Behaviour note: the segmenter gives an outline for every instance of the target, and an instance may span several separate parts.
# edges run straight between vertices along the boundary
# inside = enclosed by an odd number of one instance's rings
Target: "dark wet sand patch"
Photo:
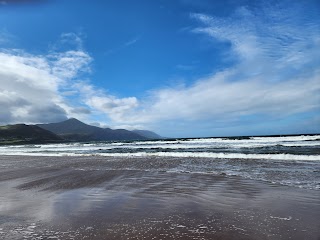
[[[0,157],[0,195],[0,238],[5,239],[223,239],[303,239],[318,240],[320,236],[320,191],[274,185],[237,177],[209,174],[172,172],[158,171],[161,164],[169,165],[179,164],[179,158],[163,163],[158,159],[119,159],[112,159],[89,157],[82,158],[58,157],[13,157]],[[157,170],[151,167],[157,165]]]

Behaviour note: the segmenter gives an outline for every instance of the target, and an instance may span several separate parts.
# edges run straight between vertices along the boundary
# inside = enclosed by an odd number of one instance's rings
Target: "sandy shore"
[[[167,172],[161,170],[162,166],[179,164],[179,157],[164,161],[159,158],[144,159],[134,158],[74,157],[46,157],[0,156],[0,239],[7,239],[256,239],[297,239],[320,240],[320,191],[277,185],[233,176],[180,172]]]

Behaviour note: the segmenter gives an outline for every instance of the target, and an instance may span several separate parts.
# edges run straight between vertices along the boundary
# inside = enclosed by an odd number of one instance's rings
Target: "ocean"
[[[188,139],[172,139],[145,141],[90,142],[84,143],[71,143],[36,145],[6,146],[0,146],[0,155],[51,156],[92,156],[94,162],[94,156],[105,157],[105,161],[117,161],[117,158],[148,159],[154,164],[148,164],[145,160],[139,164],[136,162],[130,166],[125,166],[123,170],[134,170],[153,171],[176,172],[204,174],[238,176],[250,179],[268,182],[272,184],[319,190],[320,188],[320,135],[301,135],[299,136],[261,137],[206,138]]]

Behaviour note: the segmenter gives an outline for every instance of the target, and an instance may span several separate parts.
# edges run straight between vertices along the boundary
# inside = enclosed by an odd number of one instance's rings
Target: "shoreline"
[[[159,161],[152,162],[142,159],[133,161],[129,158],[69,157],[38,157],[16,156],[0,156],[0,236],[4,239],[31,239],[37,237],[63,239],[206,239],[301,239],[319,240],[320,235],[320,191],[284,186],[233,176],[195,173],[159,171],[161,164],[173,165],[178,159],[163,162]],[[129,169],[133,166],[138,167],[141,163],[140,169]]]

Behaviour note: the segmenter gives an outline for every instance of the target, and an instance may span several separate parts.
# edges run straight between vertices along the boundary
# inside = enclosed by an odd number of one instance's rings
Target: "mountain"
[[[72,118],[65,121],[60,122],[56,123],[42,124],[37,124],[37,126],[52,132],[59,135],[72,134],[90,134],[95,131],[99,131],[101,128],[89,125],[86,124],[74,118]]]
[[[151,139],[163,139],[163,137],[151,131],[147,130],[133,130],[132,132],[136,133],[144,137]]]
[[[65,121],[57,123],[43,124],[38,124],[37,126],[54,133],[66,140],[73,141],[97,141],[120,140],[143,140],[147,138],[139,134],[123,129],[115,129],[115,130],[108,128],[101,128],[94,126],[88,125],[74,118],[72,118]]]
[[[18,124],[14,125],[12,125],[0,126],[0,145],[9,144],[29,144],[27,143],[34,144],[47,143],[62,142],[63,140],[62,138],[51,132],[34,125]]]

